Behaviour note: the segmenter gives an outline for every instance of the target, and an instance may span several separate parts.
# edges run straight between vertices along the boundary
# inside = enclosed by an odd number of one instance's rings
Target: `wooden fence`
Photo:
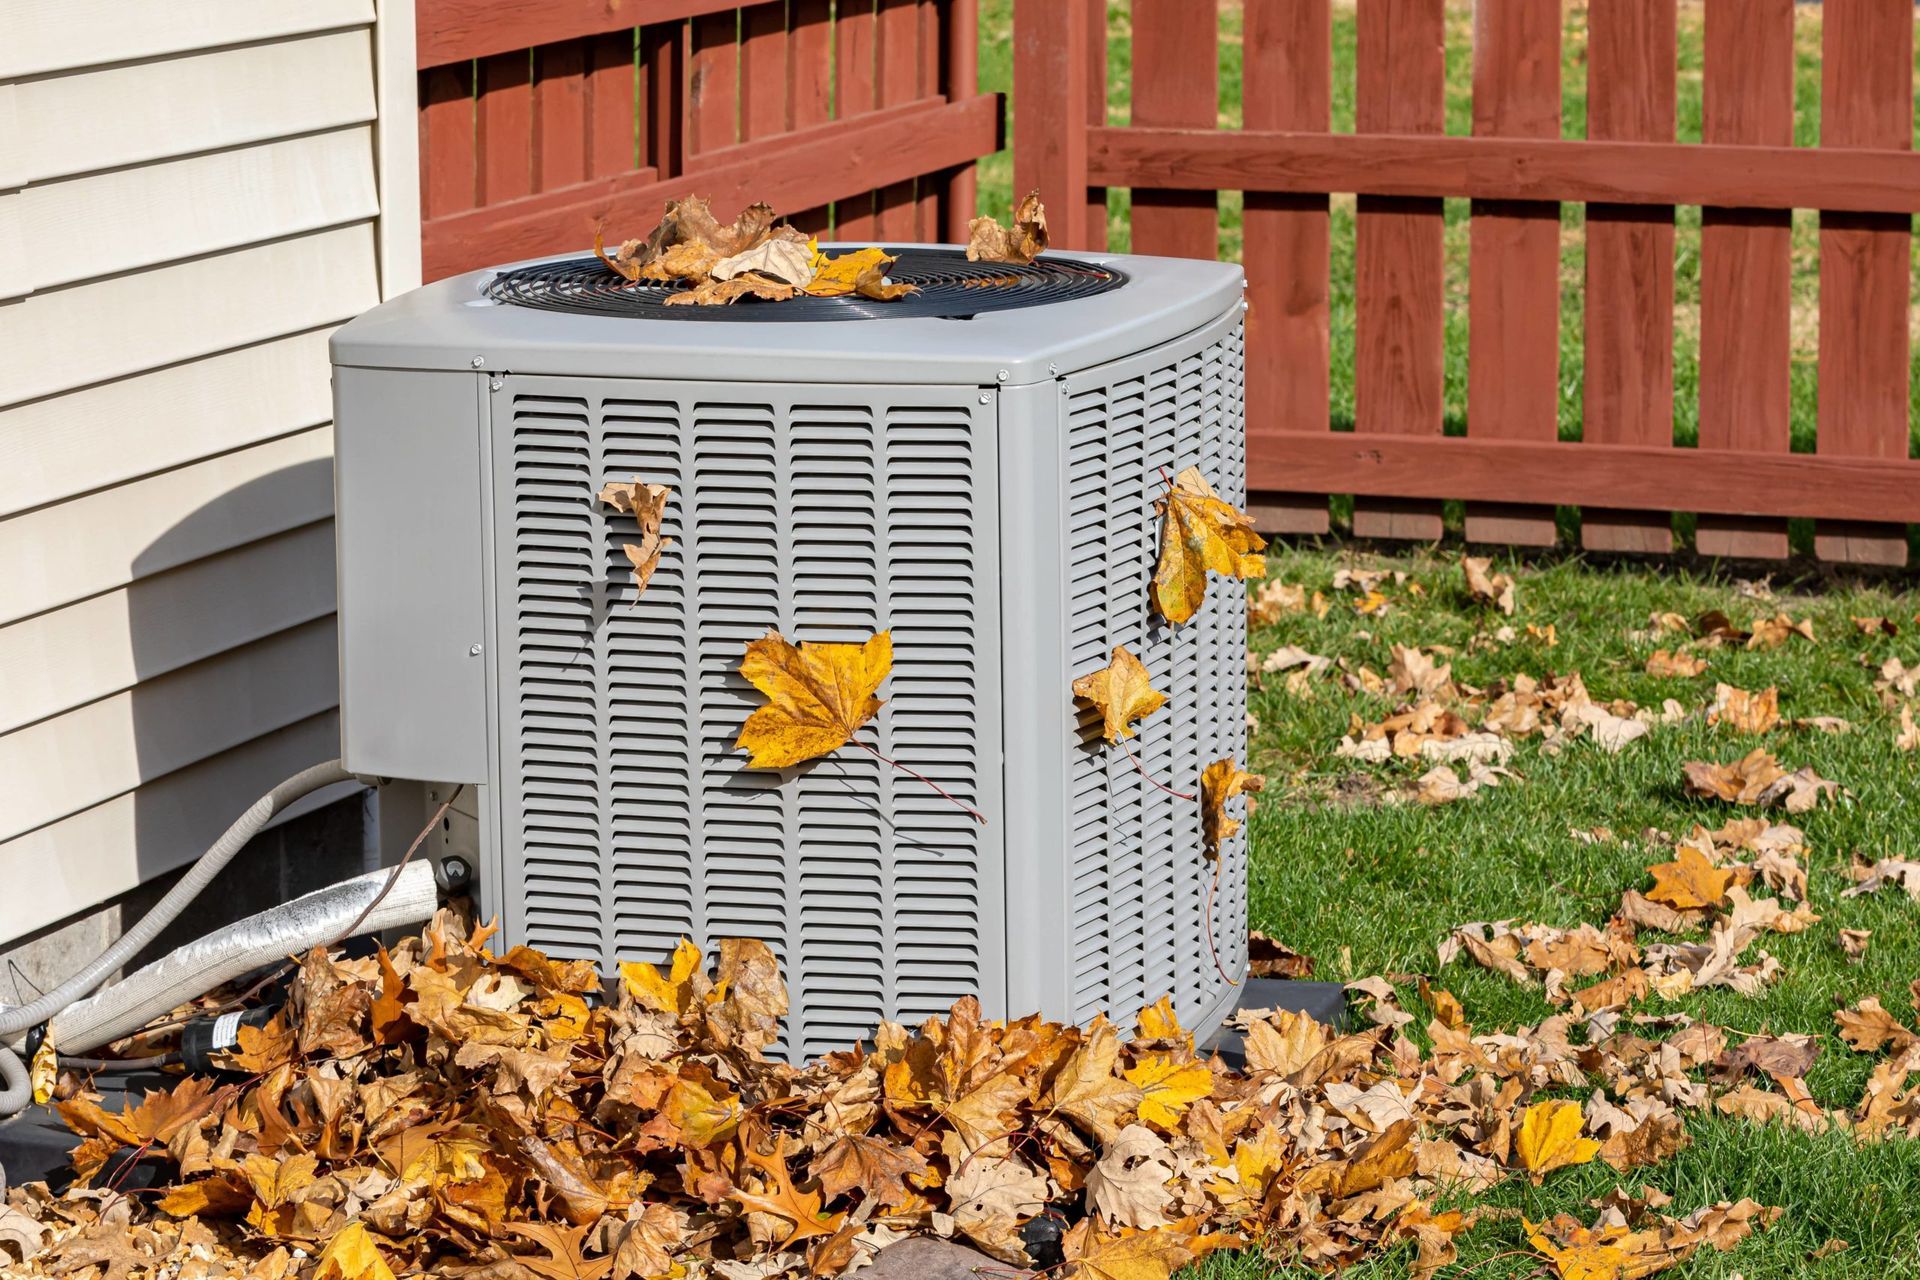
[[[863,241],[962,240],[974,205],[973,161],[1000,146],[999,96],[977,93],[975,0],[776,0],[744,6],[707,0],[417,0],[424,277],[430,280],[474,267],[586,247],[603,218],[611,240],[648,233],[666,200],[698,193],[727,217],[754,200],[766,200],[804,229]]]
[[[1675,0],[1591,0],[1588,12],[1588,138],[1561,139],[1561,0],[1476,0],[1471,137],[1443,136],[1443,0],[1357,0],[1356,134],[1332,134],[1330,0],[1244,0],[1243,129],[1218,129],[1215,0],[1132,0],[1132,124],[1107,125],[1103,0],[1022,0],[1015,13],[1015,186],[1041,188],[1060,247],[1099,247],[1106,234],[1106,187],[1132,187],[1135,252],[1215,257],[1217,190],[1245,191],[1250,475],[1262,521],[1279,532],[1325,532],[1328,493],[1354,493],[1356,534],[1428,540],[1440,534],[1439,498],[1466,499],[1469,540],[1534,545],[1554,541],[1553,504],[1580,505],[1587,549],[1668,553],[1672,511],[1698,512],[1697,551],[1707,556],[1784,557],[1787,517],[1815,517],[1818,555],[1851,563],[1904,564],[1907,522],[1920,521],[1920,464],[1909,460],[1909,279],[1911,214],[1920,208],[1920,158],[1911,153],[1914,7],[1910,0],[1826,0],[1820,146],[1793,148],[1793,0],[1714,0],[1706,7],[1703,142],[1677,144]],[[1790,210],[1820,209],[1817,453],[1789,452]],[[1674,205],[1702,205],[1698,448],[1673,444]],[[1329,193],[1356,193],[1354,433],[1329,431]],[[1582,441],[1561,443],[1557,429],[1560,204],[1587,203]],[[1443,436],[1442,197],[1470,197],[1467,433]]]

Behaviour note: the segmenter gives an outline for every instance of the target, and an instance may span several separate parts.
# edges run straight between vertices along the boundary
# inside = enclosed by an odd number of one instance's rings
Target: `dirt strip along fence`
[[[870,242],[964,240],[975,201],[974,161],[1000,146],[1002,111],[999,96],[977,92],[976,0],[781,0],[744,6],[701,0],[420,0],[417,11],[424,274],[428,280],[487,265],[586,248],[602,219],[610,242],[646,234],[658,221],[665,201],[699,193],[725,218],[763,199],[808,232]]]
[[[1108,188],[1131,187],[1135,252],[1213,258],[1218,190],[1245,192],[1243,261],[1250,286],[1248,366],[1250,477],[1261,522],[1276,532],[1326,532],[1328,493],[1354,494],[1356,535],[1428,540],[1441,534],[1439,499],[1465,499],[1468,540],[1527,546],[1555,540],[1554,504],[1580,506],[1587,549],[1662,555],[1672,550],[1672,512],[1697,512],[1696,551],[1707,556],[1775,558],[1788,554],[1787,517],[1814,518],[1817,555],[1840,563],[1905,564],[1908,522],[1920,522],[1920,463],[1910,460],[1908,318],[1911,214],[1920,209],[1920,157],[1911,152],[1914,8],[1910,0],[1830,0],[1824,5],[1820,145],[1793,147],[1793,0],[1713,0],[1705,12],[1703,141],[1676,143],[1676,6],[1672,0],[1592,0],[1588,10],[1588,137],[1561,139],[1561,0],[1476,0],[1470,136],[1444,136],[1443,0],[1356,0],[1355,134],[1332,134],[1330,0],[1244,0],[1243,128],[1217,127],[1217,28],[1192,0],[1132,0],[1132,123],[1107,124],[1105,7],[1096,0],[1020,0],[1015,27],[1015,187],[1042,189],[1058,247],[1103,247]],[[1790,212],[1820,209],[1817,448],[1790,452]],[[1674,205],[1702,205],[1697,448],[1674,445]],[[1354,431],[1329,425],[1329,193],[1356,194]],[[1560,204],[1586,203],[1582,439],[1562,442],[1557,424]],[[1443,435],[1443,197],[1469,197],[1467,432]]]

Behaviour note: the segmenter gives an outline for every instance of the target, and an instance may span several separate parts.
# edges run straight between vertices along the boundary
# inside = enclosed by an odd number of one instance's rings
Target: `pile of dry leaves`
[[[1725,1080],[1778,1067],[1778,1050],[1676,1017],[1662,1040],[1622,1028],[1578,1044],[1569,1016],[1511,1033],[1476,1035],[1450,994],[1428,990],[1430,1053],[1406,1036],[1393,988],[1373,980],[1373,1026],[1349,1035],[1285,1011],[1244,1015],[1246,1069],[1200,1055],[1163,1000],[1130,1026],[985,1021],[971,998],[915,1029],[882,1023],[869,1043],[798,1067],[767,1059],[788,1003],[772,953],[757,941],[724,942],[714,963],[684,942],[665,969],[630,963],[605,999],[591,963],[557,961],[521,946],[498,956],[444,912],[421,936],[362,960],[316,950],[302,960],[285,1008],[262,1028],[244,1027],[222,1078],[192,1078],[116,1112],[69,1078],[59,1110],[81,1135],[76,1190],[14,1187],[0,1223],[0,1245],[26,1254],[15,1274],[384,1280],[398,1274],[507,1278],[836,1276],[910,1232],[964,1239],[1010,1266],[1041,1266],[1094,1280],[1156,1280],[1214,1249],[1250,1247],[1328,1270],[1411,1241],[1422,1277],[1453,1259],[1455,1236],[1512,1211],[1440,1209],[1436,1198],[1601,1159],[1625,1171],[1683,1145],[1672,1106],[1707,1096],[1699,1069]],[[1646,1276],[1703,1249],[1727,1248],[1780,1212],[1741,1201],[1668,1218],[1653,1192],[1598,1201],[1594,1220],[1514,1224],[1564,1276]],[[127,1147],[161,1168],[154,1191],[120,1194]],[[1889,1124],[1914,1124],[1910,1100],[1883,1109]]]
[[[885,273],[897,258],[874,246],[832,257],[821,252],[816,241],[787,223],[777,223],[773,207],[761,202],[746,208],[731,224],[720,224],[704,198],[692,196],[667,204],[663,218],[647,238],[625,240],[612,256],[606,253],[603,231],[595,234],[594,254],[628,282],[678,285],[681,289],[665,298],[666,305],[728,305],[747,297],[778,303],[804,295],[826,298],[854,295],[874,301],[893,302],[917,292],[913,284],[892,282]],[[1029,263],[1048,246],[1045,214],[1036,191],[1021,202],[1010,230],[986,216],[973,220],[968,260],[1015,264]]]

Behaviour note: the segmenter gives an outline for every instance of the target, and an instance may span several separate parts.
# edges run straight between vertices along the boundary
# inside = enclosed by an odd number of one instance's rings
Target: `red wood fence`
[[[611,240],[648,233],[667,200],[700,193],[726,218],[754,200],[767,200],[805,230],[876,241],[964,239],[974,205],[974,160],[1000,147],[999,97],[976,92],[976,0],[775,0],[745,5],[704,0],[417,0],[424,275],[430,280],[483,265],[586,247],[603,218]]]
[[[1920,157],[1911,152],[1914,8],[1910,0],[1826,0],[1820,147],[1792,148],[1794,0],[1716,0],[1706,9],[1704,142],[1675,143],[1675,0],[1590,0],[1588,138],[1560,139],[1561,0],[1476,0],[1472,137],[1443,136],[1443,0],[1357,0],[1356,134],[1330,134],[1330,0],[1244,0],[1244,128],[1217,129],[1214,0],[1133,0],[1133,122],[1107,126],[1104,4],[1099,0],[1023,0],[1016,8],[1015,186],[1041,188],[1059,247],[1100,247],[1106,231],[1105,187],[1132,187],[1136,252],[1214,257],[1218,189],[1245,191],[1250,474],[1261,519],[1278,532],[1325,532],[1328,492],[1354,494],[1356,534],[1428,540],[1440,532],[1438,499],[1466,499],[1468,539],[1530,545],[1554,540],[1553,504],[1581,505],[1588,549],[1660,553],[1671,550],[1670,512],[1698,512],[1697,551],[1708,556],[1785,556],[1785,517],[1815,517],[1818,555],[1855,563],[1904,564],[1907,522],[1920,522],[1920,464],[1909,460],[1909,227],[1920,206]],[[1789,453],[1789,218],[1792,208],[1821,209],[1818,452]],[[1442,197],[1471,197],[1467,435],[1442,436]],[[1702,205],[1698,448],[1673,445],[1674,204]],[[1559,204],[1587,203],[1583,440],[1561,443],[1557,425]],[[1329,193],[1356,193],[1355,432],[1329,431]]]

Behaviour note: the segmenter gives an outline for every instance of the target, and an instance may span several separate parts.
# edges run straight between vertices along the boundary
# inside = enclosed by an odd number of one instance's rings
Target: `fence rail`
[[[1793,147],[1793,0],[1717,0],[1705,9],[1703,141],[1677,143],[1675,0],[1592,0],[1587,12],[1588,137],[1561,139],[1561,0],[1475,0],[1471,137],[1444,136],[1444,0],[1356,0],[1355,134],[1331,134],[1332,34],[1329,0],[1243,0],[1243,129],[1217,128],[1217,31],[1185,0],[1133,0],[1132,123],[1107,124],[1103,0],[1027,0],[1016,7],[1016,186],[1041,188],[1061,247],[1102,246],[1108,187],[1131,187],[1135,252],[1214,257],[1217,190],[1245,192],[1250,466],[1259,518],[1276,532],[1325,532],[1328,492],[1354,494],[1356,534],[1428,540],[1441,534],[1439,499],[1466,499],[1468,539],[1537,546],[1557,536],[1551,503],[1582,506],[1582,543],[1593,550],[1668,553],[1672,511],[1697,513],[1696,549],[1707,555],[1772,558],[1786,555],[1785,517],[1815,517],[1817,555],[1851,563],[1904,564],[1907,522],[1920,522],[1920,463],[1910,459],[1910,217],[1920,210],[1920,157],[1912,153],[1914,8],[1909,0],[1828,0],[1823,9],[1821,145]],[[1790,213],[1820,209],[1817,453],[1790,452]],[[1674,205],[1702,205],[1698,448],[1674,445]],[[1329,194],[1355,193],[1354,433],[1330,430]],[[1470,197],[1466,435],[1443,434],[1443,197]],[[1561,203],[1586,203],[1582,440],[1559,440],[1559,240]]]
[[[706,195],[725,217],[754,200],[767,200],[805,230],[864,240],[962,240],[975,203],[974,161],[1000,146],[999,96],[977,93],[976,0],[774,0],[748,5],[701,0],[420,0],[418,11],[424,274],[428,280],[496,262],[585,247],[602,220],[611,238],[647,232],[666,199]]]

